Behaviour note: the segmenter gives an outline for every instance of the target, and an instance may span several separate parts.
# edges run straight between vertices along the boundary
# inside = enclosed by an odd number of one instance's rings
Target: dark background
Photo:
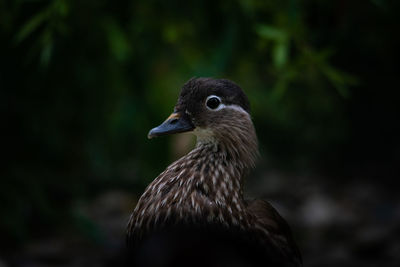
[[[246,186],[247,196],[268,199],[290,223],[303,254],[305,266],[398,266],[400,262],[400,200],[398,183],[400,155],[399,128],[399,0],[325,0],[149,1],[65,0],[43,1],[0,1],[0,87],[2,167],[0,185],[0,266],[103,266],[117,256],[124,244],[124,230],[129,214],[146,185],[172,161],[190,149],[194,142],[187,134],[150,140],[146,138],[148,130],[163,121],[170,113],[183,83],[194,75],[233,79],[245,90],[252,104],[252,114],[260,142],[261,157]]]

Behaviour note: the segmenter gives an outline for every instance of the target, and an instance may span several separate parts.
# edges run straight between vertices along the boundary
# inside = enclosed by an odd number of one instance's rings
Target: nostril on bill
[[[170,124],[176,124],[178,121],[179,120],[175,118],[171,120],[170,119]]]

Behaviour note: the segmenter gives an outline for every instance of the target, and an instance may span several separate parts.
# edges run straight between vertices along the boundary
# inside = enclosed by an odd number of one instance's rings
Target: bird
[[[176,105],[172,113],[163,123],[149,131],[148,138],[187,132],[193,133],[197,137],[195,147],[187,154],[171,164],[147,186],[130,217],[127,227],[127,241],[136,250],[136,254],[143,266],[302,266],[302,257],[294,239],[289,225],[269,203],[261,199],[249,200],[245,199],[243,191],[245,177],[254,166],[259,155],[257,135],[251,118],[249,100],[239,85],[228,79],[200,78],[193,77],[182,86]]]

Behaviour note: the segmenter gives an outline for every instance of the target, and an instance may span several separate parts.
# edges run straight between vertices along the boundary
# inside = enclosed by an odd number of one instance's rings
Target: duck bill
[[[148,134],[148,138],[151,139],[151,138],[170,134],[186,132],[193,130],[195,127],[187,116],[182,116],[178,113],[172,113],[162,124],[150,130]]]

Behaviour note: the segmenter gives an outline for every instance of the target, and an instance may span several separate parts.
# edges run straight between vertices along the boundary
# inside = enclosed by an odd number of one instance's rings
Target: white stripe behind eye
[[[241,107],[241,106],[233,104],[229,105],[221,104],[221,106],[223,105],[224,107],[222,108],[226,108],[233,109],[242,113],[249,115],[250,114]]]
[[[225,105],[222,101],[222,100],[219,96],[213,95],[209,95],[206,100],[205,103],[206,108],[210,110],[211,111],[218,111],[222,109],[227,108],[233,109],[242,113],[249,115],[249,113],[244,110],[241,106],[233,104],[227,105]],[[216,109],[212,109],[207,106],[207,102],[211,97],[215,97],[219,99],[221,103]]]
[[[236,111],[238,111],[249,116],[250,116],[248,112],[244,110],[241,106],[233,104],[227,105],[226,105],[222,103],[221,103],[219,107],[216,109],[213,110],[209,109],[212,111],[218,111],[222,109],[232,109]]]

